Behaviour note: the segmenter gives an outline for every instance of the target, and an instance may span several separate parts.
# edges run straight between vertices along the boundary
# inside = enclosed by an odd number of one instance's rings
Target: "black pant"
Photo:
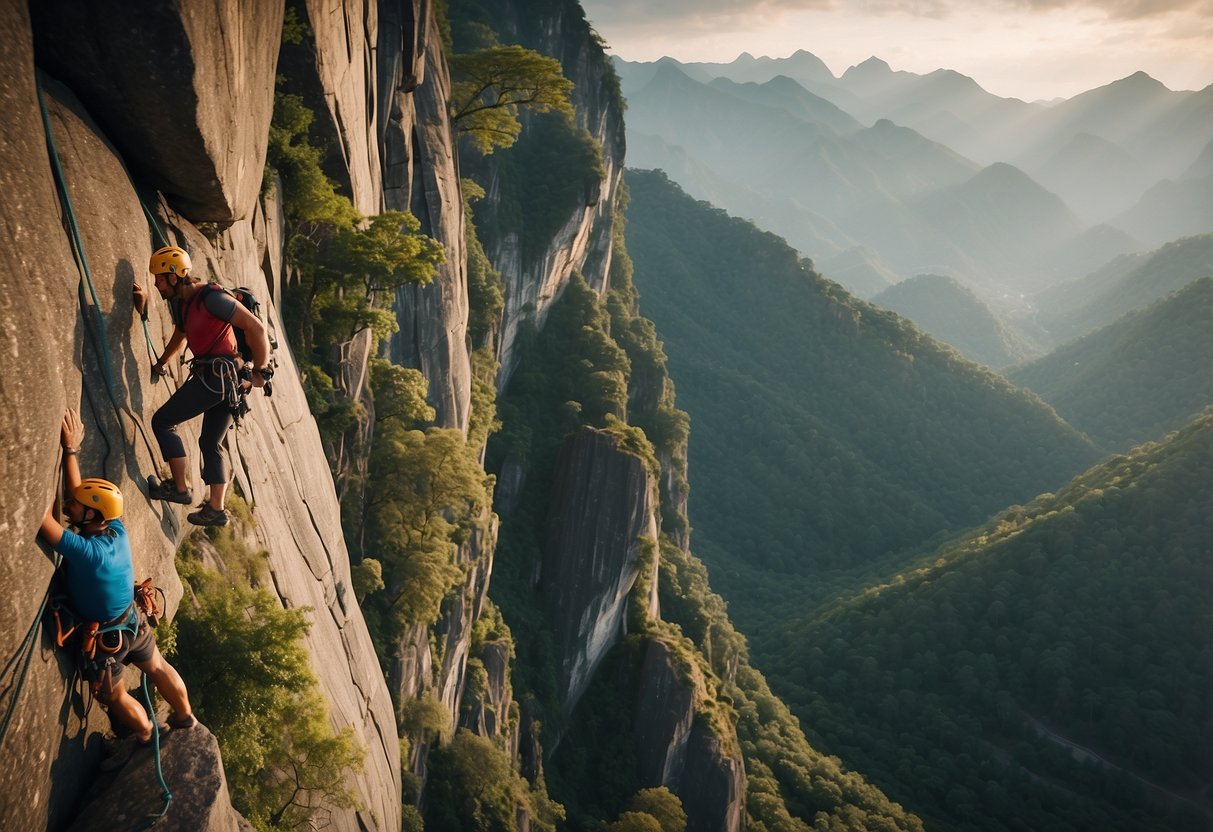
[[[222,381],[205,368],[189,376],[187,380],[153,416],[151,425],[165,460],[186,456],[184,445],[176,430],[177,425],[204,413],[199,443],[202,460],[202,480],[207,485],[228,483],[228,470],[226,462],[226,434],[233,420],[230,409],[224,400]]]

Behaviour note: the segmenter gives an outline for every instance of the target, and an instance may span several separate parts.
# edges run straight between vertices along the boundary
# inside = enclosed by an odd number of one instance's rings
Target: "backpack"
[[[246,287],[240,287],[233,289],[226,288],[217,283],[208,283],[208,288],[225,292],[232,296],[257,318],[261,321],[260,303],[250,289]],[[247,341],[244,331],[238,327],[233,327],[238,352],[246,363],[253,360],[252,350]]]

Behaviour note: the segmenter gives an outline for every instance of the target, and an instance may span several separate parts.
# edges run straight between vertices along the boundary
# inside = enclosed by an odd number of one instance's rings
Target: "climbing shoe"
[[[174,485],[171,481],[167,483],[162,482],[156,477],[148,476],[148,494],[151,499],[164,501],[187,505],[192,503],[192,493],[188,491],[177,491]]]
[[[173,713],[166,722],[171,730],[187,730],[195,726],[199,723],[196,718],[192,713],[183,716]]]
[[[205,502],[199,510],[187,515],[187,520],[194,525],[205,526],[222,526],[227,524],[229,519],[229,515],[226,509],[215,509]]]
[[[152,742],[151,738],[144,742],[133,734],[121,739],[110,739],[105,742],[103,751],[105,755],[99,766],[100,770],[104,772],[116,771],[126,765],[139,750],[151,748]]]

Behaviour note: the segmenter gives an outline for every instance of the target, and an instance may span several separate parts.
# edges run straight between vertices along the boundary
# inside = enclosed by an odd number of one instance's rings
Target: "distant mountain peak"
[[[860,63],[847,69],[842,76],[842,81],[874,81],[878,79],[882,80],[893,75],[893,71],[887,62],[873,56]]]

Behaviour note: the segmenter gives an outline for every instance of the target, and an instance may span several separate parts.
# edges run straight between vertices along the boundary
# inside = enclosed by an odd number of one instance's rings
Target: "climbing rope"
[[[0,675],[0,679],[6,679],[13,674],[13,682],[9,686],[11,693],[2,718],[0,718],[0,746],[3,745],[17,703],[25,683],[43,617],[51,595],[49,585],[38,610],[17,652],[9,659]],[[53,562],[57,570],[62,559],[58,554],[54,553]]]
[[[79,289],[82,312],[88,304],[85,295],[86,285],[91,298],[96,320],[96,332],[88,326],[88,315],[85,311],[85,326],[89,331],[104,378],[108,395],[121,430],[123,407],[118,403],[112,369],[106,347],[108,342],[104,317],[92,278],[67,184],[58,153],[42,86],[42,74],[39,70],[36,74],[36,89],[50,158],[72,248],[82,280]],[[32,658],[33,649],[50,596],[49,586],[38,612],[17,653],[5,666],[4,675],[10,674],[10,668],[20,667],[13,692],[0,725],[0,745],[5,737]],[[147,828],[166,813],[172,797],[163,776],[159,740],[159,729],[148,685],[148,677],[144,673],[143,692],[152,721],[156,773],[162,789],[163,805],[158,813],[148,816]],[[127,411],[141,434],[154,460],[155,454],[138,420]],[[109,441],[94,407],[94,417],[107,445],[106,463],[109,455]],[[143,324],[149,355],[154,350],[144,317]],[[144,209],[159,234],[159,230],[145,204]],[[59,567],[61,559],[56,552],[54,557],[55,567]],[[123,447],[128,444],[123,431]],[[90,407],[94,403],[89,395]]]
[[[124,410],[141,436],[152,460],[156,458],[156,453],[139,420],[118,402],[113,373],[106,347],[108,343],[105,320],[93,281],[71,198],[57,148],[43,89],[41,71],[36,71],[36,89],[49,153],[57,189],[64,212],[65,225],[81,277],[79,289],[80,302],[86,329],[89,333],[105,382],[107,393],[121,431]],[[86,307],[90,306],[85,294],[86,287],[91,298],[96,330],[91,329]],[[144,321],[145,336],[150,354],[152,343]],[[129,448],[123,429],[122,438],[124,448]],[[97,420],[98,427],[105,436],[102,422]]]
[[[142,828],[147,829],[157,820],[166,814],[173,795],[168,788],[163,774],[160,743],[160,730],[148,684],[148,674],[143,674],[142,688],[145,701],[152,722],[154,758],[156,774],[162,790],[163,806],[158,813],[148,815],[146,825]]]

